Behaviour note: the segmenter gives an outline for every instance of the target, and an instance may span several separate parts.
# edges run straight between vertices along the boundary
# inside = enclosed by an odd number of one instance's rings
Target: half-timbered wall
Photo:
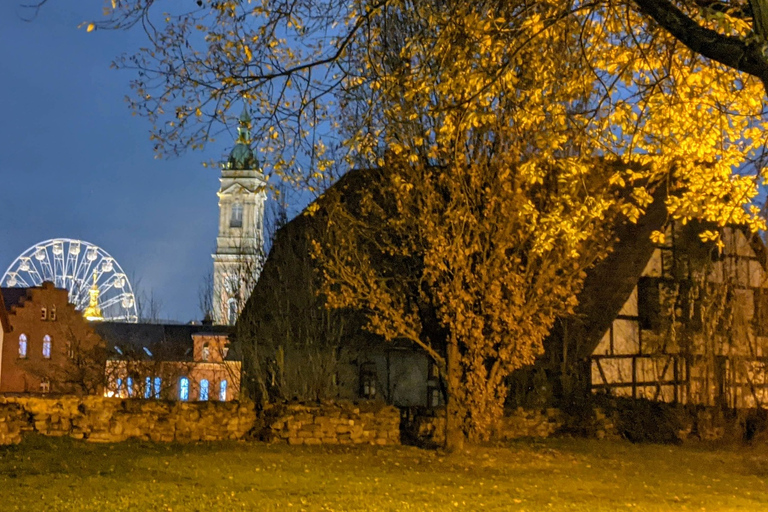
[[[739,407],[751,407],[768,402],[768,309],[768,282],[763,262],[762,243],[749,240],[741,230],[729,227],[723,234],[724,250],[718,251],[711,243],[709,249],[679,227],[667,230],[666,242],[656,248],[635,288],[592,355],[591,374],[593,391],[657,400]]]

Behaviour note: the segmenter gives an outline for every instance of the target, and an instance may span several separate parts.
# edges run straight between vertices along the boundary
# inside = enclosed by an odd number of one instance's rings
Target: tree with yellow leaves
[[[720,225],[739,222],[757,230],[765,227],[752,202],[764,180],[762,164],[766,138],[762,75],[743,60],[701,56],[712,48],[687,43],[662,14],[678,13],[719,40],[754,47],[751,19],[708,2],[628,1],[393,1],[285,0],[270,3],[202,0],[188,13],[152,14],[153,2],[113,2],[109,20],[95,26],[123,26],[141,21],[150,33],[152,47],[117,63],[138,69],[133,107],[153,120],[158,151],[201,145],[210,137],[210,122],[227,121],[233,104],[245,100],[255,108],[267,161],[276,173],[292,178],[321,177],[336,159],[385,170],[373,196],[363,196],[359,207],[340,206],[330,218],[328,241],[318,241],[317,255],[324,268],[330,305],[364,309],[369,315],[369,329],[388,338],[407,338],[425,348],[444,369],[451,407],[450,426],[477,438],[485,437],[499,415],[504,394],[503,379],[511,370],[533,361],[554,318],[572,310],[586,270],[610,248],[609,225],[618,218],[637,221],[663,185],[668,216],[673,219],[697,218]]]

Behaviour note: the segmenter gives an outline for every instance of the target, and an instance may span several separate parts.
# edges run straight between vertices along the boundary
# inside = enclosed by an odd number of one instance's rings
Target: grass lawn
[[[502,447],[478,447],[461,454],[450,455],[408,447],[293,447],[242,442],[183,445],[166,445],[132,442],[108,445],[33,436],[17,447],[0,447],[0,511],[141,511],[404,510],[463,510],[664,511],[669,510],[768,511],[768,450],[737,447],[635,445],[619,442],[562,439],[508,444]]]

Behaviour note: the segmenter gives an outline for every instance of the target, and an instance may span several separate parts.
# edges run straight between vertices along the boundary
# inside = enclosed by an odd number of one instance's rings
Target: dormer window
[[[231,210],[230,227],[238,227],[236,228],[242,227],[243,209],[243,205],[240,203],[234,203]]]
[[[202,348],[202,361],[208,361],[210,357],[210,348],[208,343],[205,343]]]

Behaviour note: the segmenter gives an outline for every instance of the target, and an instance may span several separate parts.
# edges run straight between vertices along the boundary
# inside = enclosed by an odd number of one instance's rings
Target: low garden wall
[[[256,414],[252,405],[233,402],[176,402],[135,399],[131,400],[93,396],[81,397],[64,396],[60,397],[0,397],[0,445],[19,443],[24,432],[34,432],[48,436],[65,436],[97,442],[118,442],[133,438],[162,442],[240,439],[255,426]]]
[[[522,408],[518,408],[505,414],[493,434],[493,439],[504,440],[528,437],[546,438],[557,432],[564,425],[563,415],[558,409],[550,408],[543,410],[526,410]],[[440,445],[444,443],[445,435],[445,409],[436,409],[412,408],[404,413],[403,428],[407,436],[413,443],[421,445]]]
[[[269,442],[287,443],[292,445],[345,444],[361,444],[394,445],[400,444],[400,413],[397,408],[379,403],[356,403],[341,401],[340,402],[317,404],[296,404],[274,405],[264,411],[264,428],[261,434],[262,439]]]

